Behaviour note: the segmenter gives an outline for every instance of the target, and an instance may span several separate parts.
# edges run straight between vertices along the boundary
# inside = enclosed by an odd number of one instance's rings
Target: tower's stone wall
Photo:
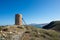
[[[22,23],[22,15],[20,14],[16,14],[15,17],[15,25],[20,25],[21,27]]]

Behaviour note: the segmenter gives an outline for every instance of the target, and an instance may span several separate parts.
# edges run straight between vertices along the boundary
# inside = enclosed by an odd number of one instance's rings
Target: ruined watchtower
[[[22,15],[20,14],[16,14],[15,17],[15,25],[20,25],[21,27],[22,23]]]

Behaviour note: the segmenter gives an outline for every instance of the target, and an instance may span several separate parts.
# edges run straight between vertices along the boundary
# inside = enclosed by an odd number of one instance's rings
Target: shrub
[[[2,28],[0,25],[0,30],[1,32]]]

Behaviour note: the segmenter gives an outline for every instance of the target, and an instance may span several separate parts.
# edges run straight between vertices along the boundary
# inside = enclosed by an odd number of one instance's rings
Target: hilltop
[[[60,33],[60,21],[53,21],[48,24],[42,27],[45,29],[52,29],[56,31],[59,31]]]
[[[1,28],[0,33],[0,40],[60,40],[60,32],[58,32],[54,30],[50,30],[39,28],[38,28],[31,26],[21,26],[23,27],[17,26],[7,26],[5,27],[1,27],[0,30]]]

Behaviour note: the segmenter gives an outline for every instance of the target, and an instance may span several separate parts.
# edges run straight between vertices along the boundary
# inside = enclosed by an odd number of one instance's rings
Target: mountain
[[[60,31],[60,21],[53,21],[48,24],[42,27],[45,29],[52,29],[58,31]]]
[[[46,24],[29,24],[32,26],[36,27],[41,28],[49,23],[44,23]]]

